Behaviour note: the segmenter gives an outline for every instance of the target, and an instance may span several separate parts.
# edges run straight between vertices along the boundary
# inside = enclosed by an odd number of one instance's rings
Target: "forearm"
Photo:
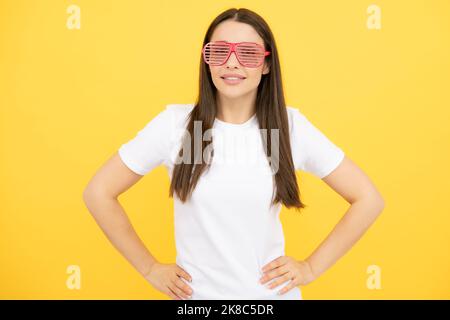
[[[354,202],[326,238],[306,260],[310,265],[315,277],[317,277],[324,272],[330,267],[352,247],[356,243],[375,220],[382,211],[384,206],[382,200],[368,197]]]
[[[133,266],[141,275],[145,276],[148,272],[150,268],[156,260],[147,249],[137,234],[123,208],[117,199],[109,197],[90,194],[85,194],[84,197],[85,204],[99,226],[112,244]]]

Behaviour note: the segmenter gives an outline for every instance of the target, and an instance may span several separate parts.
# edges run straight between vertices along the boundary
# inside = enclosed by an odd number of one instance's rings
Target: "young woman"
[[[134,138],[122,145],[118,151],[94,176],[84,191],[84,201],[97,222],[113,244],[152,286],[174,299],[303,299],[299,286],[310,283],[343,256],[375,220],[384,207],[383,199],[369,178],[334,144],[297,109],[286,105],[282,87],[280,64],[274,38],[266,22],[254,12],[243,8],[226,10],[212,22],[205,36],[201,55],[199,95],[196,104],[170,104],[147,124]],[[176,244],[177,254],[176,263],[162,263],[152,256],[136,234],[117,198],[160,163],[166,165],[171,182],[169,195],[174,198]],[[307,206],[301,201],[295,171],[302,170],[319,177],[352,205],[329,235],[311,255],[303,260],[284,255],[284,237],[279,215],[282,205],[299,210]]]

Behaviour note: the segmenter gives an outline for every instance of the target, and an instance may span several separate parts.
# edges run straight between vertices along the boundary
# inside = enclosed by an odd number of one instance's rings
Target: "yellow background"
[[[449,202],[450,160],[450,1],[141,1],[1,1],[0,5],[0,135],[1,139],[0,298],[47,299],[170,299],[151,287],[113,247],[95,223],[82,201],[82,192],[91,176],[111,155],[169,103],[192,103],[196,97],[201,44],[207,27],[216,15],[231,7],[246,7],[262,15],[270,25],[277,41],[288,105],[298,108],[370,176],[384,196],[386,208],[380,217],[353,249],[314,282],[301,288],[305,299],[413,299],[450,298],[450,206]],[[152,253],[162,262],[174,262],[176,253],[173,230],[173,200],[168,197],[169,178],[163,166],[157,168],[120,198],[135,228]],[[309,208],[301,215],[284,208],[281,215],[286,237],[286,254],[302,260],[318,245],[348,208],[348,204],[321,181],[307,173],[299,172],[301,193]],[[77,4],[81,10],[81,30],[71,30],[66,27],[67,6]],[[365,24],[368,18],[367,7],[373,3],[381,8],[381,30],[369,30]],[[66,268],[77,264],[81,269],[81,290],[68,290]],[[368,265],[381,267],[381,290],[369,290],[366,285]]]

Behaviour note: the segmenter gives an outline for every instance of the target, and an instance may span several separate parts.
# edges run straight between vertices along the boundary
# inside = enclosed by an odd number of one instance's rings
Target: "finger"
[[[183,290],[182,290],[176,286],[175,282],[172,282],[171,286],[170,287],[173,292],[179,297],[184,299],[188,299],[189,297],[188,295],[183,292]]]
[[[176,286],[182,290],[187,296],[191,296],[192,294],[192,289],[184,282],[179,278],[175,280],[175,282]]]
[[[294,279],[292,280],[284,287],[278,291],[278,295],[279,293],[280,295],[285,293],[290,290],[296,286],[297,286],[297,281]]]
[[[293,278],[291,274],[290,273],[286,273],[286,274],[280,277],[279,277],[273,281],[269,284],[268,284],[267,288],[271,289],[276,287],[284,283]]]
[[[179,276],[180,276],[190,282],[192,282],[192,278],[185,270],[178,266],[177,266],[176,270],[176,274]]]
[[[177,300],[181,300],[180,297],[178,297],[168,286],[166,294],[170,296],[172,299]]]
[[[266,283],[268,281],[272,280],[272,279],[283,275],[290,271],[286,268],[288,267],[284,265],[282,266],[267,272],[262,276],[261,281],[262,284]]]
[[[285,262],[285,256],[280,256],[264,266],[262,269],[263,273],[264,272],[271,270],[280,266],[284,264]]]
[[[175,291],[175,287],[172,283],[168,288],[169,290],[172,294],[173,295],[175,296],[175,300],[182,300],[181,296],[177,294],[176,289]]]

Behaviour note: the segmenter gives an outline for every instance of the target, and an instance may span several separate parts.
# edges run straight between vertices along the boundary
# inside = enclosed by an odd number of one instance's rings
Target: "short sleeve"
[[[166,105],[166,108],[158,114],[146,124],[144,128],[137,132],[137,134],[130,140],[119,147],[118,152],[122,160],[129,169],[140,175],[144,175],[151,171],[151,170],[164,162],[170,155],[170,147],[173,131],[173,110]]]
[[[290,115],[291,125],[290,138],[291,136],[291,146],[295,168],[297,170],[302,170],[312,174],[321,179],[331,173],[342,161],[345,155],[343,150],[331,141],[328,137],[309,121],[310,120],[297,109],[292,107],[288,107],[288,111]]]

